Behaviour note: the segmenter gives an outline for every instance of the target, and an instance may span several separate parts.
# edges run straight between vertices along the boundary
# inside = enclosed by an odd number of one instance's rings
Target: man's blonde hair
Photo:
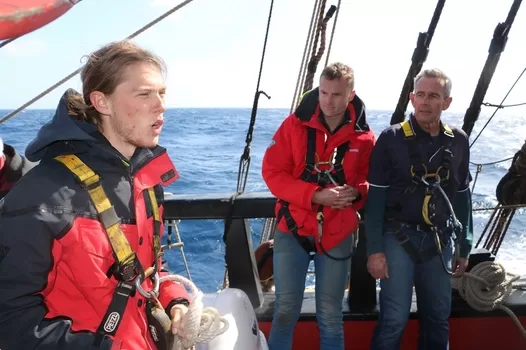
[[[329,80],[340,79],[344,78],[347,82],[350,89],[354,91],[354,73],[353,69],[349,66],[340,62],[336,62],[331,64],[324,68],[321,74],[320,78],[324,77]]]

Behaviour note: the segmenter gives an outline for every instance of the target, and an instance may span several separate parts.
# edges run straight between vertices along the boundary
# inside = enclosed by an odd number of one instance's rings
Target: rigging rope
[[[298,75],[296,86],[289,113],[290,114],[292,113],[301,95],[300,87],[303,86],[304,74],[306,67],[306,60],[309,55],[312,44],[313,38],[313,31],[315,24],[315,20],[320,4],[320,0],[316,0],[314,4],[313,10],[310,23],[306,41]]]
[[[16,40],[18,38],[10,38],[12,39],[5,40],[1,42],[0,43],[0,48],[1,48],[12,42]]]
[[[41,93],[18,108],[11,112],[6,115],[0,119],[0,124],[5,122],[19,113],[58,87],[82,71],[82,66],[76,70],[65,77]],[[132,39],[159,22],[167,17],[185,6],[195,0],[185,0],[162,15],[158,17],[127,37],[125,39]]]
[[[507,273],[502,265],[496,262],[490,261],[485,261],[474,266],[469,272],[465,272],[462,276],[452,279],[453,288],[457,289],[462,298],[474,309],[481,312],[488,312],[497,309],[503,310],[510,316],[519,329],[522,335],[526,338],[526,331],[513,311],[503,304],[513,291],[513,282],[518,280],[520,276]],[[507,279],[509,274],[511,278]]]
[[[492,254],[497,255],[506,234],[512,221],[517,208],[526,206],[526,191],[525,187],[526,171],[526,142],[522,147],[514,156],[510,167],[507,173],[499,182],[496,188],[496,195],[499,204],[495,208],[478,241],[475,247],[477,248],[488,232],[483,248],[491,251]],[[477,173],[481,171],[481,166],[477,165]]]
[[[333,26],[331,33],[331,37],[329,42],[329,46],[328,46],[326,59],[325,66],[328,66],[329,62],[329,59],[331,51],[333,41],[337,23],[338,17],[340,11],[341,5],[341,0],[338,0],[338,4],[337,6],[336,13],[334,21]]]
[[[509,95],[523,75],[526,71],[526,67],[525,67],[506,94],[503,99],[499,105],[500,106],[502,106]],[[473,146],[480,136],[496,114],[499,108],[497,107],[493,113],[485,124],[472,143],[471,142],[470,148]]]
[[[512,104],[508,105],[503,105],[493,104],[486,102],[482,103],[484,106],[495,107],[502,109],[503,108],[512,107],[516,107],[526,105],[526,101],[525,103]]]
[[[324,13],[326,4],[326,0],[322,0],[320,8],[317,26],[314,37],[314,41],[312,46],[312,50],[310,60],[307,66],[307,74],[305,78],[305,82],[303,88],[302,93],[312,89],[313,79],[314,81],[314,75],[316,71],[317,65],[322,56],[325,49],[325,43],[326,21],[328,21],[334,12],[332,5],[325,19],[324,18]],[[315,53],[318,42],[318,39],[320,42],[320,46],[317,54]],[[320,32],[322,37],[320,38]]]
[[[246,144],[242,155],[240,161],[238,172],[237,192],[241,193],[245,191],[247,181],[250,163],[250,149],[253,131],[256,119],[259,99],[260,95],[263,94],[269,99],[271,98],[268,94],[263,91],[259,90],[267,44],[270,26],[273,10],[274,0],[271,0],[271,3],[268,18],[260,64],[258,77],[251,115],[249,126],[246,137]]]
[[[250,163],[250,148],[257,112],[259,98],[262,93],[269,99],[271,98],[263,91],[259,90],[262,72],[268,37],[273,10],[274,0],[271,0],[266,30],[263,47],[257,83],[249,126],[246,137],[246,144],[242,155],[240,159],[238,174],[237,191],[231,196],[230,201],[229,211],[224,220],[224,225],[223,242],[226,244],[228,234],[233,218],[234,207],[236,198],[244,192],[249,173]],[[226,268],[223,283],[223,289],[228,285],[228,268]],[[225,256],[225,263],[226,261],[226,254]]]

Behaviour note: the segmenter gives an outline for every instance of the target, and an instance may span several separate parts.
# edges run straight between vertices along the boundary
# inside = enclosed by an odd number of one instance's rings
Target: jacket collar
[[[418,137],[429,137],[430,139],[431,135],[428,132],[421,128],[417,121],[415,116],[413,112],[410,115],[409,122],[411,126],[413,133]],[[440,119],[440,125],[441,133],[438,135],[444,135],[448,137],[454,137],[454,136],[450,128],[444,123]]]

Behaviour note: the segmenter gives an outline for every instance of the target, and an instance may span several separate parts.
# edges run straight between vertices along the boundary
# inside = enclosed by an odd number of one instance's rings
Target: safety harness
[[[116,333],[124,314],[129,297],[135,295],[136,289],[144,296],[157,300],[159,285],[159,273],[158,261],[162,253],[160,239],[161,221],[154,189],[149,187],[148,191],[154,218],[154,230],[153,241],[154,261],[153,266],[144,270],[140,263],[136,254],[131,248],[120,226],[121,220],[117,215],[114,207],[110,202],[100,182],[100,176],[87,166],[75,155],[61,155],[53,158],[66,166],[73,174],[83,189],[87,191],[98,214],[98,218],[105,230],[111,244],[115,260],[115,264],[111,267],[108,276],[113,275],[118,282],[110,304],[96,332],[95,346],[99,347],[105,335],[114,336]],[[148,276],[155,282],[153,291],[146,292],[142,289],[141,284]]]
[[[308,127],[307,132],[307,143],[306,164],[300,179],[311,183],[315,183],[324,188],[331,183],[336,186],[342,186],[346,183],[344,170],[342,165],[344,156],[349,146],[349,141],[342,144],[335,149],[328,161],[320,161],[316,149],[316,129]],[[311,260],[318,251],[315,244],[308,238],[298,234],[298,225],[290,213],[289,202],[279,199],[277,200],[282,204],[277,217],[278,224],[284,217],[288,229],[294,236],[299,243],[310,256]],[[333,257],[324,250],[321,242],[324,217],[323,210],[324,206],[320,205],[317,212],[318,230],[318,241],[323,252],[325,254],[332,259],[337,260],[346,260],[352,256],[352,254],[345,257]],[[319,165],[328,165],[331,167],[327,170],[320,170]]]
[[[458,232],[462,229],[462,225],[457,219],[450,201],[443,188],[449,185],[451,178],[451,161],[453,157],[451,145],[454,134],[448,124],[442,123],[443,131],[446,137],[442,137],[442,161],[435,171],[430,172],[426,165],[428,157],[421,149],[410,121],[406,120],[400,123],[404,135],[404,139],[409,148],[410,170],[412,185],[407,191],[413,192],[420,186],[424,186],[424,196],[421,213],[422,219],[428,225],[411,225],[404,223],[396,222],[395,235],[398,241],[415,263],[421,263],[429,260],[438,253],[442,256],[441,236],[445,243],[450,237],[454,238],[457,253],[458,251]],[[403,228],[408,226],[424,232],[431,231],[435,238],[435,246],[420,253],[411,242],[408,236]],[[448,208],[444,208],[449,214],[447,220],[441,220],[437,212],[435,196],[442,197]]]

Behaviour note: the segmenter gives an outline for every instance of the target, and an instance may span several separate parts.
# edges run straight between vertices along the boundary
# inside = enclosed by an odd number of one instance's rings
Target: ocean
[[[237,186],[237,175],[240,157],[243,151],[251,110],[247,109],[168,109],[165,114],[165,123],[159,144],[167,148],[181,176],[178,181],[166,188],[167,192],[176,194],[235,193]],[[224,245],[222,241],[223,225],[221,220],[193,221],[181,221],[179,228],[192,280],[203,292],[215,292],[221,287],[224,275]],[[526,117],[513,117],[502,115],[500,111],[473,146],[471,152],[471,172],[475,178],[476,164],[492,162],[510,157],[522,146],[526,132]],[[261,176],[261,163],[263,154],[275,130],[288,113],[288,109],[259,109],[251,146],[251,165],[245,192],[268,190]],[[0,125],[0,136],[22,153],[42,125],[53,116],[53,110],[34,110],[25,111]],[[510,273],[526,274],[526,239],[524,232],[526,220],[523,209],[517,211],[497,257]],[[511,160],[506,162],[483,166],[477,180],[473,195],[474,208],[496,206],[495,187],[510,166]],[[392,112],[368,110],[367,116],[370,126],[376,134],[389,125]],[[178,249],[165,254],[171,272],[187,276]],[[474,243],[476,243],[490,216],[492,211],[477,211],[474,215],[475,234]],[[254,244],[258,245],[263,219],[250,220]],[[442,117],[447,123],[461,127],[463,115],[446,113]],[[470,138],[476,137],[489,116],[482,114]],[[10,112],[0,109],[0,118]],[[307,285],[313,285],[313,279],[309,278]]]

